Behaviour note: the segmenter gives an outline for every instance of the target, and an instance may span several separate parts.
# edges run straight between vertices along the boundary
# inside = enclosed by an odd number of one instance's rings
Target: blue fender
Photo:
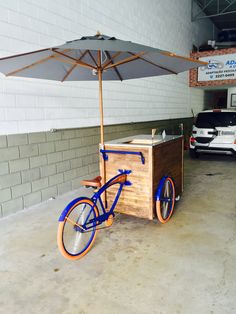
[[[169,177],[167,176],[163,176],[165,177],[162,177],[160,181],[157,189],[155,195],[155,199],[156,201],[160,201],[161,193],[165,180]]]
[[[78,198],[77,198],[71,201],[65,208],[62,212],[60,216],[58,221],[60,222],[64,221],[65,218],[67,214],[71,208],[72,207],[79,201],[82,200],[90,200],[91,202],[91,199],[87,197],[80,197]]]

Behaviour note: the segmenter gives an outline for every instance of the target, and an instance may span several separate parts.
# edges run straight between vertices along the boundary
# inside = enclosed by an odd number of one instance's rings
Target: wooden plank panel
[[[125,186],[123,190],[116,208],[116,211],[127,214],[143,218],[153,219],[152,190],[152,184],[150,184],[150,176],[151,178],[150,169],[151,169],[150,164],[151,163],[149,150],[152,148],[146,148],[148,147],[138,148],[134,146],[128,148],[116,146],[116,147],[105,144],[105,149],[119,150],[124,151],[131,151],[142,152],[145,159],[145,163],[144,166],[141,162],[141,158],[137,155],[130,155],[108,154],[108,161],[105,162],[106,174],[106,179],[108,180],[115,175],[118,174],[118,169],[123,169],[130,170],[133,172],[128,176],[128,180],[133,184],[130,186]],[[118,187],[114,186],[107,191],[107,195],[108,207],[110,207],[115,196],[117,188]]]
[[[125,151],[132,151],[141,152],[145,158],[145,164],[143,165],[139,156],[137,155],[130,155],[108,154],[108,161],[105,162],[106,176],[107,181],[118,173],[118,169],[122,169],[131,170],[132,172],[128,177],[128,179],[133,185],[124,187],[116,209],[119,212],[143,218],[153,219],[156,215],[155,202],[154,198],[157,187],[162,177],[168,175],[174,179],[176,190],[176,195],[180,195],[183,190],[183,145],[182,138],[178,138],[152,147],[137,147],[133,145],[129,147],[117,146],[106,144],[105,149]],[[115,197],[118,185],[109,188],[107,195],[108,207],[110,207]],[[102,157],[100,159],[100,164],[101,166]]]

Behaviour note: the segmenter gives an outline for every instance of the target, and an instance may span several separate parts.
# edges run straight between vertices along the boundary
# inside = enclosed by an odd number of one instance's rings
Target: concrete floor
[[[236,160],[230,157],[212,156],[190,161],[186,156],[185,191],[170,222],[165,225],[155,222],[119,215],[112,228],[99,232],[93,248],[83,259],[73,262],[64,259],[58,251],[56,241],[57,219],[64,206],[78,194],[72,193],[1,220],[0,221],[0,313],[60,313],[75,314],[156,313],[168,314],[183,313],[206,314],[210,313],[229,314],[236,313],[236,168]]]

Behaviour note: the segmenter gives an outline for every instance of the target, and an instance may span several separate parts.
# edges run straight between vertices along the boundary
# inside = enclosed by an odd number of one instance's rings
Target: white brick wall
[[[149,0],[112,0],[67,0],[40,0],[0,0],[0,57],[43,48],[61,44],[68,40],[77,39],[84,35],[93,35],[98,30],[105,34],[171,51],[187,56],[193,44],[198,45],[207,39],[212,38],[212,24],[205,20],[200,23],[191,23],[191,0],[167,0],[163,1]],[[53,128],[66,128],[99,125],[98,98],[98,84],[94,82],[68,82],[64,83],[29,79],[6,78],[0,73],[0,134],[5,134],[44,131]],[[168,76],[119,82],[104,82],[104,102],[105,124],[109,124],[166,119],[191,116],[191,107],[196,112],[202,109],[203,103],[203,91],[188,88],[188,72],[177,76]]]

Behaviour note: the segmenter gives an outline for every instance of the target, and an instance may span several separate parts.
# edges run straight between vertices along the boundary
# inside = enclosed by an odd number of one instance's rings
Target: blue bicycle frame
[[[115,216],[114,211],[118,201],[121,193],[124,186],[130,186],[131,182],[126,180],[126,175],[131,173],[131,170],[119,170],[119,174],[112,178],[107,182],[96,192],[94,194],[91,198],[93,205],[83,225],[79,226],[80,225],[75,225],[75,228],[82,233],[87,231],[90,229],[94,228],[95,224],[97,226],[102,224],[103,222],[107,220],[110,215]],[[101,195],[103,193],[111,186],[116,184],[120,185],[113,203],[110,208],[109,211],[106,211],[105,207],[102,200]],[[59,219],[59,221],[64,221],[68,212],[72,205],[78,202],[79,200],[84,199],[89,199],[87,198],[78,198],[74,200],[64,209]],[[99,213],[98,217],[88,220],[93,210],[94,206],[98,206],[97,205],[98,202],[101,206],[102,214]]]

